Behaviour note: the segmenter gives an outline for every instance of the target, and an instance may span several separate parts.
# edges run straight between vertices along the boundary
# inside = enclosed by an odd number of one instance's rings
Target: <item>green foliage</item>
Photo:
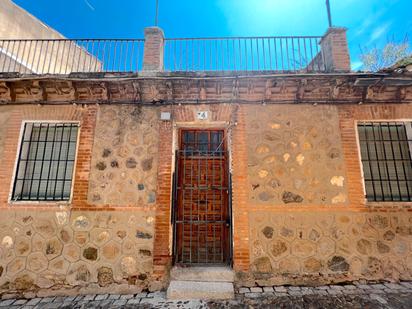
[[[407,57],[410,52],[410,47],[409,42],[405,39],[404,41],[399,43],[393,42],[388,42],[383,48],[361,49],[361,53],[360,57],[365,71],[371,71],[375,72],[391,66],[398,62]]]

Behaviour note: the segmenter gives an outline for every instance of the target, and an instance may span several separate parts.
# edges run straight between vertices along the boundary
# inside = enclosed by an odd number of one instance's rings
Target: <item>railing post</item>
[[[145,37],[144,50],[143,67],[143,71],[163,71],[164,67],[164,34],[162,29],[158,27],[149,27],[144,29]]]
[[[349,51],[346,33],[347,28],[335,27],[330,27],[320,41],[322,55],[325,68],[326,72],[350,72],[351,69]]]

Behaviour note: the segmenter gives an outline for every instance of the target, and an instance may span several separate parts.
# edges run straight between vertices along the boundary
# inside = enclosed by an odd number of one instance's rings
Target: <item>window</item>
[[[78,124],[74,123],[25,123],[24,126],[13,190],[12,199],[16,201],[68,201],[70,197],[77,143],[78,128]]]
[[[200,155],[219,156],[223,155],[224,149],[224,134],[222,130],[183,130],[182,133],[182,148],[187,154],[191,153],[193,155]]]
[[[366,192],[366,196],[369,201],[412,201],[412,161],[411,157],[412,145],[412,127],[410,122],[367,122],[358,124],[359,137],[361,154]]]

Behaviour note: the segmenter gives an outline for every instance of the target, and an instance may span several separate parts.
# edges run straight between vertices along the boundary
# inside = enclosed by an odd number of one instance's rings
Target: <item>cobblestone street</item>
[[[74,297],[57,297],[26,299],[3,299],[0,303],[0,308],[17,308],[21,309],[38,308],[183,308],[303,308],[408,308],[412,308],[412,282],[403,282],[399,284],[386,283],[382,284],[358,285],[338,285],[322,286],[314,288],[306,287],[265,287],[243,288],[238,291],[235,300],[227,301],[201,301],[197,300],[175,301],[166,300],[164,292],[142,293],[135,295],[86,295]]]

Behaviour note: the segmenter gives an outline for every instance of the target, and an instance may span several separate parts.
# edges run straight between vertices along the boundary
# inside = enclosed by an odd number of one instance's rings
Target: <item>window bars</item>
[[[20,151],[15,178],[12,199],[16,201],[69,201],[71,192],[72,181],[76,152],[78,131],[79,125],[76,123],[25,123],[20,147]]]
[[[361,156],[363,168],[366,196],[369,201],[412,201],[412,161],[411,157],[412,145],[412,128],[410,122],[366,122],[358,124],[358,128]]]

